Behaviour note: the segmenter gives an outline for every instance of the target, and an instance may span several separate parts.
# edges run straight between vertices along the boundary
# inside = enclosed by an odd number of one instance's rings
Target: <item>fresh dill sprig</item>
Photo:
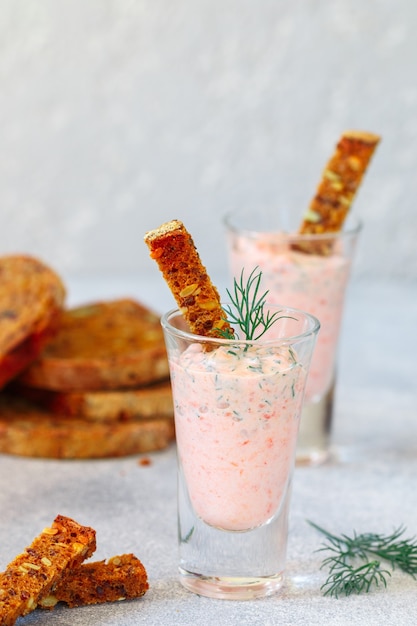
[[[381,569],[381,563],[377,560],[367,561],[361,565],[355,566],[345,562],[338,562],[335,558],[333,565],[330,569],[330,574],[327,580],[321,587],[325,595],[333,596],[337,598],[342,594],[347,596],[351,594],[359,594],[363,592],[368,593],[372,587],[387,586],[387,577],[391,577],[391,573],[385,569]]]
[[[227,322],[237,325],[243,332],[246,340],[257,340],[279,319],[286,316],[279,315],[279,310],[272,313],[269,311],[265,311],[266,299],[268,291],[260,294],[260,287],[262,275],[262,271],[256,272],[258,268],[255,268],[250,274],[246,282],[244,280],[244,272],[243,268],[238,282],[235,277],[234,282],[233,295],[228,288],[226,291],[232,305],[224,305],[224,310],[227,315]],[[233,338],[233,335],[228,334],[224,334],[224,338]]]
[[[321,588],[325,595],[334,596],[356,594],[370,591],[372,587],[387,586],[387,578],[391,576],[390,571],[382,568],[382,562],[390,566],[393,571],[396,567],[415,578],[417,577],[417,543],[415,538],[401,539],[406,529],[401,526],[388,535],[369,533],[358,534],[354,532],[352,537],[343,534],[339,537],[330,533],[311,521],[307,522],[325,536],[327,541],[318,551],[330,551],[331,555],[322,562],[321,568],[329,567],[329,576]]]

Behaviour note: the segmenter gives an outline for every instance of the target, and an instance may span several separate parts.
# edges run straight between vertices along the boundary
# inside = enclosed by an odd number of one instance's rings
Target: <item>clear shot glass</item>
[[[346,293],[355,247],[362,224],[353,217],[348,218],[342,231],[328,234],[314,235],[301,235],[292,230],[289,217],[284,213],[269,209],[247,210],[236,210],[225,217],[227,244],[231,276],[239,277],[243,268],[247,274],[257,267],[262,271],[262,285],[268,292],[268,300],[307,311],[319,319],[321,327],[310,369],[300,427],[296,457],[296,464],[310,465],[323,463],[329,457],[334,404],[334,396],[337,368],[337,350]]]
[[[174,402],[178,465],[178,503],[179,577],[184,587],[198,594],[221,599],[250,599],[275,593],[282,584],[286,553],[289,503],[299,423],[309,366],[319,328],[319,321],[309,314],[286,307],[269,307],[279,312],[280,318],[261,339],[254,341],[234,339],[210,339],[188,332],[180,311],[174,310],[164,315],[162,320],[169,361]]]

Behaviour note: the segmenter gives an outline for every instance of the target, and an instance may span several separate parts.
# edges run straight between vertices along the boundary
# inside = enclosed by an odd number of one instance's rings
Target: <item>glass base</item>
[[[296,452],[296,466],[317,465],[322,464],[328,460],[330,456],[329,444],[333,412],[334,386],[317,402],[305,402],[302,410],[299,433]]]
[[[246,600],[265,597],[276,592],[281,587],[285,565],[288,530],[288,516],[291,487],[291,477],[275,515],[262,525],[243,531],[224,530],[210,525],[196,515],[190,501],[181,466],[179,462],[178,502],[179,506],[179,576],[182,585],[190,591],[200,595],[219,599]]]
[[[265,597],[276,593],[282,585],[283,579],[283,575],[279,574],[269,577],[239,578],[241,577],[212,577],[195,574],[179,568],[181,584],[190,591],[203,596],[220,599],[241,600],[248,600]]]
[[[296,459],[296,466],[300,467],[307,466],[318,466],[323,464],[327,462],[330,458],[330,451],[328,450],[308,449],[310,450],[301,450]]]

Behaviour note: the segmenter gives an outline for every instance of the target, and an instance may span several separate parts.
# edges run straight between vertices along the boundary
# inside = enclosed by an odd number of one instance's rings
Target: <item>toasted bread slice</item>
[[[82,418],[70,418],[56,415],[19,398],[3,393],[0,397],[0,452],[10,454],[33,457],[64,459],[77,459],[118,457],[159,450],[168,446],[173,440],[175,435],[173,418],[160,417],[156,416],[152,419],[132,420],[125,422],[90,422]]]
[[[0,388],[13,378],[32,362],[38,355],[46,342],[50,337],[50,333],[64,304],[65,296],[65,287],[59,276],[49,267],[37,259],[30,256],[18,255],[0,257]]]
[[[110,421],[127,421],[133,419],[138,419],[158,417],[173,417],[174,413],[170,380],[166,380],[155,384],[139,388],[113,391],[95,391],[63,392],[33,388],[20,385],[14,387],[14,392],[58,415],[66,415],[70,417],[79,417],[91,421],[105,422]]]
[[[168,364],[162,330],[160,323],[159,316],[140,303],[130,299],[123,299],[106,302],[100,302],[66,310],[61,315],[59,328],[55,336],[47,345],[38,360],[28,367],[22,375],[21,380],[25,385],[30,386],[61,391],[100,390],[131,388],[165,379],[169,376]]]
[[[191,236],[180,220],[172,220],[151,231],[146,233],[144,239],[150,251],[150,255],[157,263],[184,317],[193,333],[204,336],[219,337],[219,331],[229,330],[232,334],[231,326],[226,322],[226,315],[221,306],[219,294],[207,273],[206,269],[202,264],[198,253]]]
[[[304,234],[320,234],[340,231],[369,163],[381,138],[373,133],[354,130],[344,132],[341,136],[334,152],[324,170],[319,185],[300,226],[299,233]]]
[[[45,528],[40,535],[33,540],[32,544],[28,547],[9,564],[6,569],[0,576],[0,625],[5,626],[13,626],[18,617],[23,616],[32,611],[58,581],[66,570],[79,567],[83,560],[91,555],[96,547],[96,535],[93,529],[79,524],[70,518],[58,514],[50,528]]]
[[[48,595],[39,602],[39,608],[51,609],[59,602],[64,602],[71,608],[79,606],[133,599],[143,596],[149,588],[146,570],[140,560],[132,554],[125,554],[101,561],[86,563],[65,573]]]
[[[4,387],[11,380],[16,377],[30,364],[35,361],[42,351],[48,341],[50,340],[57,328],[57,323],[60,311],[56,311],[55,315],[51,317],[50,323],[48,327],[38,333],[33,333],[9,353],[4,355],[0,364],[0,389]]]

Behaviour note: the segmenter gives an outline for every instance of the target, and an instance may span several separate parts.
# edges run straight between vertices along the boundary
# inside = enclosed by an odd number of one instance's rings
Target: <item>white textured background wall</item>
[[[341,131],[349,127],[371,130],[384,136],[354,207],[366,223],[355,268],[358,276],[417,279],[417,2],[410,0],[0,0],[0,253],[23,251],[39,255],[64,274],[155,271],[142,240],[144,232],[175,216],[188,226],[210,271],[220,271],[225,259],[221,217],[231,206],[277,202],[284,187],[300,201],[300,214],[314,190],[323,167]]]

